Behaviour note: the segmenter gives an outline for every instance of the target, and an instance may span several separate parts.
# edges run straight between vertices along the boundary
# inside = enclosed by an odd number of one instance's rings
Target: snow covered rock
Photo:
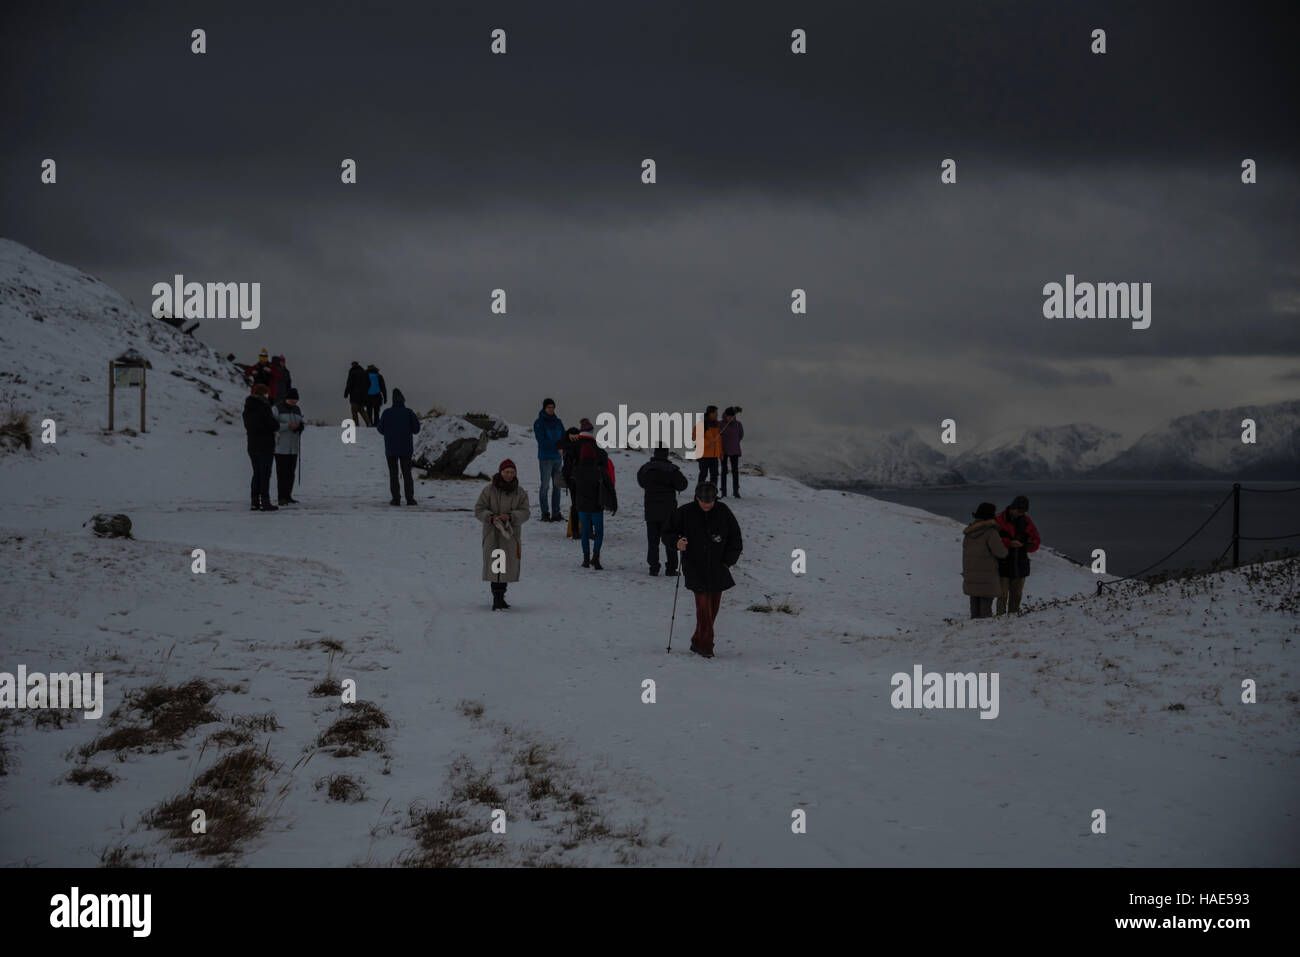
[[[434,476],[451,477],[463,475],[470,462],[487,448],[490,433],[461,416],[444,415],[436,418],[422,420],[420,433],[415,436],[413,464]]]

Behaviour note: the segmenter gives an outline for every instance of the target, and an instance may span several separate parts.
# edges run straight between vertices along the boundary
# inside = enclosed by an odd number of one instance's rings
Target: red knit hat
[[[502,461],[499,467],[498,471],[503,472],[507,468],[516,468],[515,463],[511,459],[507,459]]]

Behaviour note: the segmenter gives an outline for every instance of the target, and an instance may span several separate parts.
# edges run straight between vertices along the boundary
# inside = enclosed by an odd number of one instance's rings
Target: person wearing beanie
[[[243,423],[246,430],[247,448],[253,471],[251,486],[251,511],[275,511],[279,509],[270,502],[269,489],[277,435],[280,426],[268,400],[269,389],[266,385],[259,383],[252,386],[251,393],[246,399],[243,411]]]
[[[354,423],[362,423],[367,426],[375,425],[370,419],[367,398],[367,391],[369,387],[369,381],[366,371],[358,362],[353,360],[348,371],[344,397],[349,400],[350,405],[351,417]]]
[[[392,393],[392,405],[378,418],[377,429],[384,436],[385,453],[390,481],[390,505],[397,506],[401,504],[399,493],[398,472],[400,468],[407,506],[416,506],[412,473],[413,436],[420,431],[419,419],[413,411],[406,406],[401,390],[395,388]]]
[[[963,530],[962,555],[963,593],[970,597],[970,618],[992,618],[993,601],[1000,593],[1001,587],[999,569],[1000,560],[1005,559],[1010,552],[1001,539],[999,523],[995,520],[996,506],[988,502],[980,504],[973,514],[974,521]]]
[[[727,498],[727,479],[729,465],[732,475],[733,494],[735,498],[740,498],[739,487],[739,459],[741,455],[740,443],[744,435],[744,427],[737,417],[741,410],[739,407],[728,407],[724,412],[724,420],[719,432],[721,476],[720,498]]]
[[[493,599],[492,610],[509,609],[505,596],[508,583],[519,581],[522,553],[521,542],[521,526],[530,517],[529,498],[518,482],[516,466],[511,459],[501,461],[499,469],[479,495],[473,511],[482,526],[483,581],[489,581]]]
[[[640,467],[637,473],[637,482],[644,490],[644,516],[646,525],[648,546],[647,559],[650,576],[657,576],[660,570],[659,549],[666,523],[677,508],[676,494],[687,489],[688,480],[679,468],[669,460],[668,448],[658,447],[653,450],[651,459]],[[666,576],[675,577],[678,573],[678,551],[665,542]]]
[[[577,512],[580,526],[583,557],[582,567],[601,570],[600,555],[603,542],[603,515],[606,510],[613,516],[617,510],[617,500],[613,478],[606,453],[598,447],[594,439],[584,433],[578,441],[578,460],[573,470],[573,510]]]
[[[699,433],[703,430],[703,449],[699,461],[698,483],[709,482],[716,485],[718,478],[718,469],[721,456],[720,425],[718,418],[718,406],[709,404],[706,409],[703,422],[697,425],[693,434],[693,440],[699,448]]]
[[[301,434],[305,425],[304,415],[299,406],[299,394],[297,389],[291,387],[286,390],[284,398],[273,407],[279,427],[275,440],[275,470],[277,486],[277,505],[299,504],[291,495],[301,449]]]
[[[377,427],[381,408],[388,402],[388,391],[383,377],[376,366],[372,363],[366,367],[367,385],[365,398],[367,410],[371,423]]]
[[[540,479],[540,489],[539,494],[542,522],[562,521],[560,510],[560,494],[563,465],[563,457],[558,444],[565,434],[564,424],[555,414],[556,402],[550,397],[544,399],[538,416],[534,423],[533,430],[537,444]]]
[[[714,657],[714,626],[720,607],[722,592],[735,586],[730,570],[742,553],[741,531],[734,515],[725,504],[717,500],[717,489],[711,482],[698,483],[693,501],[676,509],[668,521],[663,536],[664,544],[671,544],[680,554],[680,565],[688,589],[695,595],[696,627],[691,639],[690,651],[707,658]]]
[[[1028,515],[1029,503],[1027,497],[1020,495],[1015,497],[1010,505],[995,518],[1000,529],[1002,543],[1009,550],[1009,554],[1001,560],[999,566],[1000,586],[997,598],[997,614],[1019,613],[1025,580],[1030,575],[1030,562],[1029,555],[1041,546],[1041,538],[1035,525]]]

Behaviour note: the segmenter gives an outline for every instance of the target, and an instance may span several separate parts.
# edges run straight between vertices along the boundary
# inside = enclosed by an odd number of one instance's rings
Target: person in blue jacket
[[[413,436],[420,431],[420,423],[415,413],[405,405],[403,393],[395,388],[392,392],[392,405],[381,414],[376,427],[384,437],[385,452],[390,479],[391,505],[400,505],[398,477],[399,465],[401,470],[407,506],[416,506],[412,473]]]
[[[555,414],[556,403],[552,398],[546,398],[532,428],[537,442],[540,477],[540,506],[542,514],[541,522],[564,521],[560,511],[560,480],[563,458],[557,444],[565,433],[564,424]],[[548,489],[550,493],[550,506],[548,510]]]

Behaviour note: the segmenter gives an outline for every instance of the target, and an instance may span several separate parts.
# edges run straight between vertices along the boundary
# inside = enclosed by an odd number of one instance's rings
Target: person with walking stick
[[[690,651],[707,658],[714,658],[714,623],[719,612],[722,592],[736,585],[729,570],[738,561],[742,551],[741,531],[734,515],[726,505],[718,501],[717,487],[712,482],[701,482],[697,487],[693,501],[678,508],[670,517],[663,535],[664,544],[674,545],[681,557],[680,567],[686,580],[686,587],[695,594],[696,626],[690,645]]]

